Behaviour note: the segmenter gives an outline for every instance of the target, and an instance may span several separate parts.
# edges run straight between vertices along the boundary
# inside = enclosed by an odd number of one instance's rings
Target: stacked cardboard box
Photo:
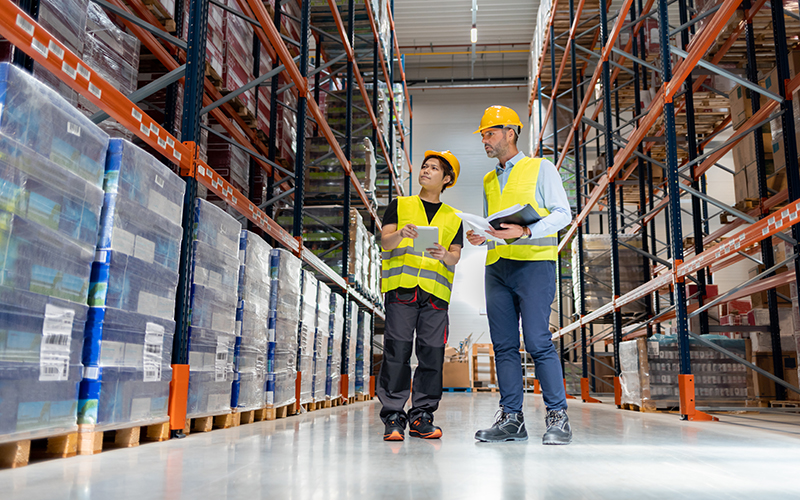
[[[254,67],[253,48],[253,28],[248,22],[232,12],[225,12],[223,20],[224,44],[224,53],[222,79],[222,93],[234,91],[254,79],[253,72]],[[254,118],[256,111],[256,100],[255,89],[251,89],[237,96],[238,101]],[[227,6],[237,12],[242,13],[236,0],[227,0]]]
[[[272,283],[268,329],[267,386],[267,405],[275,407],[296,403],[295,383],[297,374],[298,334],[301,293],[301,262],[288,251],[281,249],[273,249],[271,253],[271,277]]]
[[[243,230],[240,237],[239,252],[240,267],[238,288],[237,327],[235,349],[235,370],[236,374],[233,385],[231,406],[242,411],[261,408],[266,404],[265,386],[266,382],[269,308],[271,292],[270,255],[272,247],[259,236],[247,230]]]
[[[325,283],[319,282],[318,287],[318,292],[316,304],[316,325],[314,341],[313,370],[313,379],[312,386],[313,398],[315,402],[324,401],[326,398],[326,387],[328,363],[328,351],[331,340],[331,326],[330,322],[331,312],[331,290]]]
[[[9,64],[0,64],[0,198],[0,416],[0,443],[73,432],[77,427],[78,385],[82,375],[81,360],[91,265],[95,255],[103,195],[102,186],[109,137],[54,91],[25,72]]]
[[[191,297],[190,302],[191,311],[189,333],[189,356],[190,372],[187,414],[191,418],[225,413],[230,411],[234,359],[236,310],[238,301],[238,295],[240,223],[211,203],[198,199],[195,204],[194,223]]]
[[[329,342],[327,352],[326,383],[326,387],[325,391],[327,399],[335,399],[341,396],[341,379],[343,346],[345,321],[346,317],[345,300],[342,296],[336,293],[331,293],[329,325],[330,331]]]
[[[84,376],[80,390],[79,423],[96,425],[107,428],[154,423],[166,420],[171,373],[172,349],[175,328],[174,315],[182,230],[180,223],[185,183],[155,158],[129,142],[113,138],[110,142],[104,183],[105,201],[96,258],[92,268],[89,319],[87,323],[83,354]]]
[[[305,197],[310,198],[329,198],[333,196],[340,197],[346,179],[339,159],[332,154],[333,150],[325,137],[311,137],[306,139],[306,164],[310,166],[307,171],[305,179]],[[359,137],[353,139],[351,143],[351,165],[365,192],[370,196],[374,196],[377,164],[375,150],[371,141],[368,137]],[[344,146],[343,141],[339,141],[340,148]]]
[[[315,352],[314,345],[317,316],[317,298],[319,282],[310,271],[303,270],[301,282],[300,321],[298,331],[298,360],[297,371],[301,373],[300,390],[300,404],[305,404],[313,401],[314,356]]]

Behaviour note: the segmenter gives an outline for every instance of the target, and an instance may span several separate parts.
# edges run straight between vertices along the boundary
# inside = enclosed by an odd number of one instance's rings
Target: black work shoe
[[[384,441],[404,441],[404,436],[406,424],[406,419],[401,413],[393,413],[386,418],[385,423]]]
[[[548,410],[545,421],[547,428],[542,440],[543,445],[563,445],[570,444],[572,440],[572,433],[567,412],[563,410]]]
[[[490,428],[477,431],[475,435],[475,439],[485,442],[526,441],[528,437],[525,427],[523,413],[506,413],[501,409],[494,425]]]
[[[442,436],[442,432],[440,428],[433,425],[433,415],[427,412],[422,412],[413,419],[410,425],[410,436],[428,439],[437,439]]]

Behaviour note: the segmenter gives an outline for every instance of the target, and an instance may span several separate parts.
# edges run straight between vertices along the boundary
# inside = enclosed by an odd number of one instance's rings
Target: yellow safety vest
[[[518,204],[522,205],[529,204],[543,217],[549,215],[550,211],[538,205],[535,194],[541,161],[541,158],[534,158],[526,157],[516,163],[510,173],[505,188],[501,191],[496,170],[492,170],[484,178],[484,187],[489,215]],[[486,265],[490,265],[496,262],[501,258],[512,260],[531,261],[557,260],[558,234],[553,234],[546,237],[533,239],[523,238],[518,239],[511,244],[502,245],[489,240]]]
[[[414,288],[418,286],[423,290],[449,303],[455,270],[455,266],[449,266],[438,260],[414,251],[412,238],[404,238],[394,250],[382,252],[382,293],[399,288]],[[398,229],[402,229],[406,224],[413,224],[417,226],[435,226],[439,228],[439,243],[448,250],[462,223],[455,209],[443,203],[429,224],[424,206],[419,196],[397,197]]]

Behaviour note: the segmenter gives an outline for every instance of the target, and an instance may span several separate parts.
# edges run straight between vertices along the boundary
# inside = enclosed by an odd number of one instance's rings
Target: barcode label
[[[89,83],[88,88],[91,93],[97,98],[100,99],[102,95],[102,91],[97,86],[92,83]]]
[[[79,137],[81,136],[81,128],[79,125],[71,123],[72,122],[67,122],[67,131],[68,133],[76,136]]]
[[[150,131],[149,127],[148,127],[144,124],[140,124],[140,130],[144,135],[149,137]]]
[[[131,114],[134,119],[138,121],[141,121],[143,116],[141,112],[139,112],[136,108],[132,108]]]
[[[47,58],[49,52],[48,49],[42,42],[35,38],[33,38],[31,42],[31,47],[38,52],[44,57]]]
[[[159,137],[157,140],[159,146],[166,149],[166,141],[165,141]]]
[[[47,303],[42,331],[42,340],[40,350],[40,381],[64,381],[68,379],[71,337],[74,317],[74,310],[62,308]]]
[[[161,177],[157,175],[155,177],[155,183],[161,188],[165,187],[164,186],[164,179]]]
[[[159,130],[158,126],[154,123],[151,123],[150,128],[153,133],[157,135],[159,134]]]
[[[76,70],[65,61],[63,62],[62,63],[62,71],[66,74],[72,79],[75,80],[77,75]]]
[[[91,74],[87,68],[80,64],[77,64],[77,73],[82,77],[87,80],[89,80],[91,75]]]
[[[33,36],[34,30],[34,26],[23,17],[22,14],[17,14],[16,25],[18,26],[31,36]]]
[[[172,137],[167,137],[166,141],[169,146],[170,147],[174,147],[175,143]]]
[[[49,49],[49,51],[55,55],[59,60],[62,60],[64,56],[64,50],[60,47],[53,41],[51,40],[48,45]]]
[[[179,162],[181,159],[182,155],[177,150],[173,150],[173,155]]]
[[[161,370],[163,353],[164,327],[157,324],[148,322],[146,326],[144,350],[143,349],[144,382],[155,382],[161,380]]]

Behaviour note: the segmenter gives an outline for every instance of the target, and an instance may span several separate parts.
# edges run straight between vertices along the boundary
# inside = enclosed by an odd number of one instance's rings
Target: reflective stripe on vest
[[[515,164],[509,175],[506,185],[501,192],[496,170],[492,170],[484,178],[484,187],[489,215],[517,204],[521,205],[530,204],[543,218],[551,213],[545,208],[539,206],[535,196],[541,162],[540,158],[525,157]],[[506,245],[489,242],[487,256],[486,265],[491,265],[501,258],[524,261],[557,260],[558,234],[553,234],[545,237],[532,239],[522,238],[516,240],[511,244]]]
[[[443,300],[449,302],[455,270],[455,266],[448,266],[441,262],[413,250],[413,239],[403,238],[397,248],[390,251],[382,250],[382,293],[399,288],[413,288],[417,286]],[[439,242],[444,248],[449,248],[461,225],[461,220],[456,214],[456,210],[445,204],[441,205],[433,219],[429,222],[422,202],[417,195],[397,198],[398,221],[397,228],[402,229],[405,225],[412,224],[419,226],[435,226],[439,228]]]

